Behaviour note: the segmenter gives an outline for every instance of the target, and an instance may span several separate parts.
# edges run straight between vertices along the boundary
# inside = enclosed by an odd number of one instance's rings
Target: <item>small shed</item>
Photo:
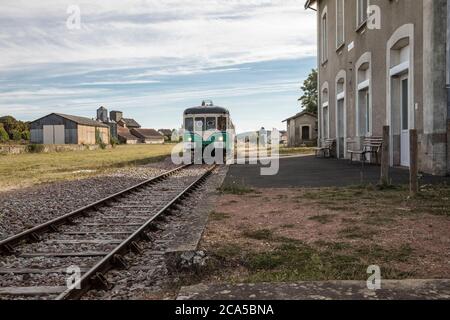
[[[135,136],[139,139],[141,143],[152,144],[163,144],[165,140],[164,141],[164,136],[157,131],[153,129],[134,129],[134,128],[130,130],[131,134]]]
[[[53,113],[36,120],[30,123],[31,143],[38,144],[80,144],[93,145],[97,143],[96,135],[98,134],[103,143],[109,144],[110,136],[110,129],[108,125],[99,122],[88,118],[76,116],[57,113]]]
[[[283,121],[287,123],[287,143],[289,147],[298,147],[304,145],[309,146],[313,146],[317,145],[318,133],[318,122],[317,115],[309,112],[303,111]]]

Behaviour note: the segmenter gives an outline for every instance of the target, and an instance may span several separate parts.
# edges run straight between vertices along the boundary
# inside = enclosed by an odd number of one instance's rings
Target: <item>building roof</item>
[[[170,129],[160,129],[157,131],[163,134],[163,135],[170,136],[172,135],[172,130]]]
[[[132,134],[137,136],[138,137],[143,139],[156,138],[163,138],[163,135],[157,131],[153,129],[150,129],[132,128],[131,131]]]
[[[131,133],[129,129],[121,127],[118,127],[118,136],[123,138],[127,140],[138,140],[138,138],[132,134]]]
[[[49,116],[53,114],[57,116],[61,117],[74,122],[78,124],[87,126],[104,127],[110,127],[107,125],[92,119],[84,117],[70,115],[58,113],[52,113],[48,115],[40,118],[31,122],[32,123],[42,119]]]
[[[184,111],[184,115],[191,114],[224,114],[228,115],[229,111],[226,109],[222,107],[216,106],[199,106],[197,107],[189,108]]]
[[[134,128],[139,128],[141,127],[139,123],[137,123],[134,119],[128,118],[123,118],[119,121],[123,121],[126,125],[127,127]]]
[[[283,122],[287,122],[287,121],[301,117],[307,115],[311,116],[315,118],[317,118],[317,115],[313,113],[305,111],[301,111],[303,112],[298,113],[295,115],[285,120],[283,120]]]

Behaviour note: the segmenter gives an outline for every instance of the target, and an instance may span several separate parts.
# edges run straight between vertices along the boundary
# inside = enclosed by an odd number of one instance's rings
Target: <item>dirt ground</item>
[[[381,189],[371,186],[362,187],[307,189],[232,189],[224,191],[210,217],[208,225],[202,240],[202,247],[213,257],[209,272],[204,272],[204,282],[242,282],[322,280],[358,280],[367,279],[367,266],[379,265],[384,279],[401,279],[410,278],[421,279],[448,278],[450,274],[450,187],[444,186],[435,187],[425,186],[418,198],[410,198],[408,190],[404,187]]]

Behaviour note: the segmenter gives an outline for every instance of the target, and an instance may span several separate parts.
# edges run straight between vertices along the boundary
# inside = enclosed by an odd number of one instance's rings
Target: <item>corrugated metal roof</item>
[[[51,115],[55,115],[66,119],[74,122],[81,125],[91,126],[100,127],[109,127],[109,126],[103,123],[84,117],[70,115],[58,113],[52,113],[50,114],[30,122],[31,123],[33,123],[47,117]]]
[[[135,128],[139,128],[141,127],[139,123],[137,123],[134,119],[128,118],[122,118],[121,121],[125,122],[126,126],[128,127]]]
[[[79,124],[82,125],[90,126],[103,127],[109,127],[109,126],[103,123],[84,117],[70,115],[58,113],[53,113],[56,115],[64,118]]]

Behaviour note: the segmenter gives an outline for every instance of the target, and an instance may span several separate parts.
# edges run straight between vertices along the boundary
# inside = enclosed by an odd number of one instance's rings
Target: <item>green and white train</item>
[[[216,106],[209,100],[204,100],[201,106],[189,108],[184,111],[183,132],[184,152],[194,152],[195,149],[204,151],[208,147],[209,150],[213,149],[213,157],[218,149],[222,149],[224,157],[225,158],[232,153],[230,151],[234,148],[235,130],[228,110],[222,107]]]

